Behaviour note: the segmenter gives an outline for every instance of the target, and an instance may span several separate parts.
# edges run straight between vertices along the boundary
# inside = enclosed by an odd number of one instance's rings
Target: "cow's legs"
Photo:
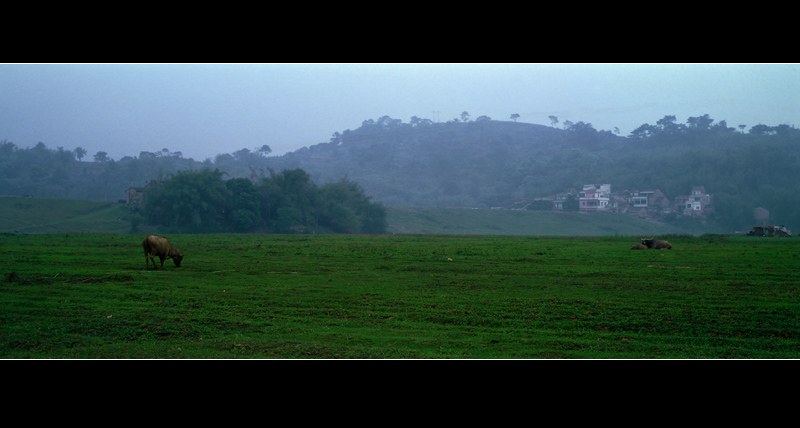
[[[146,271],[149,267],[149,260],[150,262],[151,260],[154,267],[154,269],[158,269],[158,267],[152,254],[145,254],[146,267]],[[163,267],[163,262],[162,265]]]

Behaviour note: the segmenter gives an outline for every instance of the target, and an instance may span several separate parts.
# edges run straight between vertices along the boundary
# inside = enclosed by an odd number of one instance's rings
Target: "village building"
[[[564,211],[564,203],[568,200],[571,195],[574,197],[578,194],[572,187],[565,192],[556,194],[553,198],[553,209],[557,211]]]
[[[608,211],[610,207],[611,185],[609,184],[587,184],[583,186],[583,190],[579,194],[579,211],[589,212]]]
[[[687,216],[702,217],[706,215],[709,211],[713,210],[712,201],[713,199],[711,194],[706,193],[704,186],[694,186],[691,190],[691,194],[687,196],[676,196],[674,205],[676,213]]]
[[[634,191],[630,193],[629,198],[634,209],[648,208],[648,200],[652,195],[655,191]]]
[[[131,187],[126,190],[126,207],[132,210],[136,210],[142,207],[144,202],[145,194],[149,189],[156,185],[156,181],[150,181],[148,184],[142,187]]]
[[[658,189],[625,191],[612,193],[610,184],[585,184],[580,192],[570,189],[565,192],[544,199],[553,200],[553,210],[564,211],[564,203],[571,197],[577,197],[579,203],[578,208],[580,212],[608,212],[625,213],[642,217],[660,216],[670,214],[698,217],[703,217],[713,210],[713,195],[706,193],[704,186],[693,186],[689,196],[678,196],[672,201],[662,192]]]
[[[140,208],[143,202],[144,192],[144,187],[131,187],[126,190],[126,207],[133,210],[134,209]]]
[[[662,214],[667,214],[673,211],[672,204],[663,192],[658,189],[653,190],[648,190],[640,191],[636,190],[629,192],[624,196],[627,200],[630,206],[630,213],[642,216],[647,216],[655,213]]]

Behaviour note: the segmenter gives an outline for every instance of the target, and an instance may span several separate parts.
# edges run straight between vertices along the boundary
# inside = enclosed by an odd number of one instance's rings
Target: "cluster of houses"
[[[693,186],[689,195],[683,195],[670,199],[660,190],[633,191],[611,192],[611,184],[586,184],[581,191],[571,189],[564,193],[560,193],[551,197],[541,199],[553,201],[553,210],[564,210],[564,204],[577,201],[579,211],[586,212],[605,212],[626,213],[641,216],[663,215],[672,214],[697,217],[705,217],[713,208],[713,197],[705,191],[704,186]]]

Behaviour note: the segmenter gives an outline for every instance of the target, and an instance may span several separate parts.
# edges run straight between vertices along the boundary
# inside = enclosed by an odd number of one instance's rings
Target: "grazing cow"
[[[145,255],[146,265],[146,271],[149,267],[148,259],[152,261],[155,269],[158,269],[154,257],[158,256],[161,262],[162,269],[167,258],[171,258],[177,267],[179,267],[183,256],[174,248],[172,246],[167,239],[158,236],[150,235],[145,238],[142,243]]]
[[[646,239],[642,239],[642,245],[645,245],[649,249],[671,249],[672,245],[667,241],[662,240]]]
[[[641,244],[635,244],[631,246],[631,249],[636,250],[644,250],[648,248],[645,245]]]

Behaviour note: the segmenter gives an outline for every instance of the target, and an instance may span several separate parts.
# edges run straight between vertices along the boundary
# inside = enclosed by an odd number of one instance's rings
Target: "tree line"
[[[460,117],[440,124],[414,116],[408,124],[388,116],[363,121],[361,127],[334,133],[330,140],[279,156],[269,156],[269,147],[243,149],[199,162],[166,149],[113,160],[96,153],[93,162],[79,162],[76,152],[61,148],[51,149],[40,143],[31,148],[22,148],[0,139],[0,195],[116,200],[123,197],[127,187],[142,186],[154,177],[177,176],[179,171],[220,170],[228,179],[246,178],[262,191],[262,178],[275,178],[273,171],[302,170],[316,183],[337,182],[343,176],[357,183],[362,193],[387,206],[408,207],[462,207],[483,208],[507,206],[509,202],[548,196],[589,183],[611,183],[614,191],[659,189],[671,198],[687,193],[692,186],[703,185],[714,197],[715,212],[707,219],[731,231],[750,228],[756,206],[770,210],[770,222],[787,225],[800,224],[800,183],[793,177],[800,166],[800,130],[788,125],[769,126],[758,123],[746,132],[744,125],[728,126],[725,120],[716,121],[707,114],[691,117],[683,124],[670,114],[652,124],[643,124],[625,138],[615,131],[596,130],[591,123],[563,121],[552,115],[548,126],[496,120],[481,115],[473,121],[466,110]],[[326,228],[321,221],[328,215],[319,206],[315,210],[297,208],[259,212],[259,227],[265,230],[288,230],[277,219],[303,218],[305,224]],[[246,225],[248,214],[226,214],[227,227]]]
[[[227,174],[217,169],[204,169],[179,171],[165,179],[152,181],[144,190],[144,202],[141,208],[141,216],[147,224],[158,226],[164,232],[181,233],[257,232],[264,233],[356,233],[375,234],[386,233],[386,208],[380,203],[371,201],[357,183],[346,178],[320,185],[315,184],[308,173],[300,169],[289,169],[277,173],[271,170],[257,179],[243,178],[222,179]]]
[[[93,156],[93,161],[80,161],[86,155],[86,151],[80,147],[70,150],[60,147],[53,149],[40,142],[30,148],[24,148],[6,140],[0,140],[0,195],[11,196],[26,196],[42,198],[58,198],[104,200],[117,200],[124,197],[126,190],[130,187],[143,186],[151,179],[181,170],[214,166],[211,162],[198,162],[190,158],[184,158],[180,152],[172,152],[166,148],[158,151],[141,151],[138,157],[126,156],[118,160],[110,158],[106,152],[100,151]]]

